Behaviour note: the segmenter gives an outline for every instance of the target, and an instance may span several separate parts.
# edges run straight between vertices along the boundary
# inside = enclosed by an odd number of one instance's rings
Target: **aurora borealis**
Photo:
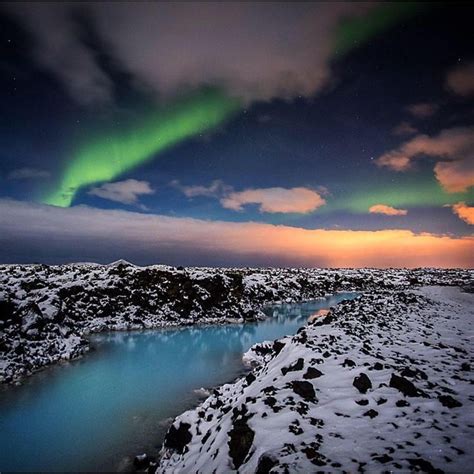
[[[77,191],[84,186],[113,180],[142,163],[144,163],[163,150],[189,137],[216,127],[239,107],[238,101],[213,91],[206,91],[193,97],[189,98],[155,113],[131,129],[113,133],[105,133],[102,138],[87,145],[77,152],[68,165],[57,189],[43,201],[48,204],[64,207],[70,206]]]
[[[309,265],[377,265],[374,256],[379,255],[381,265],[473,266],[474,150],[474,51],[471,38],[472,5],[418,2],[142,3],[50,4],[5,4],[0,7],[0,32],[2,97],[0,183],[0,259],[9,262],[131,259],[139,263],[238,265],[305,265],[305,254]]]

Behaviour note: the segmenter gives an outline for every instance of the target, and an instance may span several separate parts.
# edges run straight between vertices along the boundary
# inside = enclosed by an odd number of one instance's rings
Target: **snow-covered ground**
[[[78,357],[89,350],[88,334],[108,330],[125,330],[208,323],[229,323],[262,317],[261,308],[266,303],[282,301],[298,301],[312,299],[339,291],[362,291],[416,287],[423,284],[466,285],[473,280],[473,272],[469,270],[405,269],[324,269],[178,268],[160,265],[139,268],[122,260],[109,265],[86,263],[55,266],[37,265],[0,265],[0,382],[15,382],[44,366],[62,360]]]
[[[424,287],[410,289],[397,287],[393,289],[367,292],[355,300],[341,303],[326,316],[310,322],[295,335],[256,345],[244,357],[254,368],[251,373],[234,383],[220,387],[196,409],[184,413],[175,420],[165,439],[157,472],[225,472],[236,470],[243,473],[286,472],[380,471],[472,472],[474,465],[474,401],[472,368],[473,364],[474,294],[454,287]],[[388,271],[384,281],[402,280],[403,272]]]

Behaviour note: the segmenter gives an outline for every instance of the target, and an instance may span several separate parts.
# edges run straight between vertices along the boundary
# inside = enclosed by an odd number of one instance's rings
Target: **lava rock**
[[[259,459],[256,471],[256,474],[268,474],[272,468],[278,465],[278,461],[266,454],[263,454]]]
[[[187,445],[192,439],[192,435],[189,430],[191,426],[190,424],[181,422],[177,429],[174,424],[171,426],[166,435],[164,442],[165,447],[176,451],[181,454],[183,454]]]
[[[353,386],[361,393],[365,394],[368,390],[372,388],[372,384],[371,381],[367,375],[363,373],[360,374],[360,375],[354,378],[353,382]]]
[[[313,379],[321,377],[323,375],[325,375],[322,372],[315,368],[311,367],[309,367],[306,372],[303,376],[304,379]]]
[[[389,385],[390,387],[395,388],[401,392],[406,396],[413,397],[418,397],[424,395],[422,391],[416,388],[416,387],[412,382],[407,379],[403,377],[392,374]]]
[[[304,360],[303,358],[299,358],[296,362],[287,367],[283,367],[281,370],[282,374],[285,375],[289,372],[294,371],[298,371],[303,369],[304,365]]]
[[[229,449],[229,455],[231,458],[235,469],[239,469],[244,462],[251,448],[255,435],[255,433],[247,424],[248,417],[243,414],[239,417],[234,417],[233,427],[229,432],[229,439],[228,443]]]
[[[289,384],[295,393],[307,401],[316,401],[316,396],[315,391],[313,386],[310,382],[304,381],[294,381]]]
[[[369,410],[363,414],[363,416],[367,416],[371,418],[372,419],[378,416],[378,412],[375,410],[371,409]]]
[[[453,396],[447,395],[441,395],[437,397],[439,398],[438,399],[444,407],[451,408],[459,407],[463,404],[452,397]]]
[[[142,469],[148,466],[149,464],[149,459],[147,454],[146,453],[139,455],[135,456],[133,463],[134,465],[137,469]]]

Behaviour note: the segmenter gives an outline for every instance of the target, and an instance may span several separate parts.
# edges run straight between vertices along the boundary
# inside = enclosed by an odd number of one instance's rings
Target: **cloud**
[[[297,187],[288,189],[279,187],[274,188],[248,189],[238,192],[233,192],[224,197],[220,201],[223,207],[229,209],[237,211],[241,211],[244,205],[249,204],[259,204],[259,208],[260,212],[276,213],[307,213],[313,211],[322,206],[327,202],[316,191],[302,187]]]
[[[465,202],[460,202],[451,206],[453,211],[459,218],[463,220],[467,223],[471,225],[474,225],[474,207],[466,205]]]
[[[178,180],[174,180],[169,184],[174,187],[180,191],[186,196],[190,198],[201,196],[210,197],[218,197],[223,194],[232,191],[231,187],[225,184],[220,180],[214,180],[209,186],[195,185],[188,185],[190,186],[182,185]]]
[[[107,46],[107,54],[131,75],[134,83],[156,92],[161,96],[173,95],[187,89],[211,85],[222,86],[228,93],[250,101],[313,95],[326,84],[330,76],[330,61],[335,44],[334,36],[340,21],[360,16],[377,6],[369,3],[337,2],[304,2],[289,4],[274,2],[118,2],[111,8],[109,4],[100,2],[52,3],[11,3],[5,7],[33,36],[35,45],[34,56],[38,63],[57,77],[71,96],[81,103],[107,102],[113,96],[113,83],[99,63],[97,52],[83,41],[84,33],[76,20],[79,14],[89,20],[102,44]]]
[[[80,38],[80,31],[76,23],[73,19],[73,12],[77,10],[77,6],[58,3],[51,5],[30,2],[21,4],[15,3],[8,3],[4,6],[27,28],[34,38],[34,48],[32,54],[37,63],[46,70],[50,71],[78,103],[85,105],[110,102],[112,95],[112,81],[99,66],[93,52],[87,48]]]
[[[436,164],[434,169],[436,177],[446,191],[450,193],[459,193],[468,191],[470,187],[474,186],[474,164],[472,160],[466,159],[467,160],[439,162]]]
[[[416,234],[408,230],[365,231],[310,229],[251,222],[224,222],[144,214],[119,210],[104,210],[81,206],[65,208],[8,200],[0,200],[0,262],[30,261],[59,262],[84,260],[111,261],[122,257],[140,263],[157,263],[205,265],[268,265],[346,267],[402,267],[432,266],[469,268],[474,266],[474,238],[445,236],[424,233]]]
[[[101,198],[125,204],[137,204],[140,196],[154,194],[155,191],[151,188],[150,183],[146,181],[141,181],[132,179],[122,181],[102,184],[101,186],[92,188],[88,193],[90,195],[101,197]]]
[[[393,207],[387,205],[381,204],[377,204],[370,207],[369,209],[369,213],[382,214],[390,216],[396,216],[407,215],[408,211],[404,209],[397,209]]]
[[[471,62],[460,66],[454,69],[448,73],[446,80],[446,87],[452,92],[458,95],[467,97],[474,94],[474,63]]]
[[[413,134],[418,133],[418,130],[409,123],[410,122],[403,121],[392,130],[392,134],[398,136],[405,135],[409,135]]]
[[[27,167],[16,169],[8,173],[7,179],[12,180],[19,180],[40,179],[45,179],[51,176],[50,172],[45,170]]]
[[[416,118],[421,119],[427,118],[432,116],[436,113],[438,109],[438,105],[431,103],[416,103],[418,104],[413,104],[406,107],[407,111],[411,114]]]
[[[197,185],[189,186],[182,185],[179,181],[175,180],[169,183],[188,197],[192,198],[199,196],[211,197],[219,199],[222,207],[236,211],[242,211],[244,206],[248,204],[258,204],[260,212],[275,213],[307,213],[313,211],[322,206],[326,203],[325,199],[321,196],[328,193],[326,189],[321,187],[318,193],[311,189],[302,187],[288,188],[277,187],[267,188],[253,188],[240,191],[235,191],[231,186],[227,185],[221,180],[215,180],[208,186]]]
[[[443,188],[449,193],[464,192],[474,185],[474,127],[458,127],[441,131],[437,136],[431,137],[424,135],[419,135],[401,145],[399,148],[386,153],[376,160],[377,166],[386,167],[395,171],[406,171],[413,167],[413,161],[421,155],[425,155],[434,158],[437,162],[434,168],[435,175]]]

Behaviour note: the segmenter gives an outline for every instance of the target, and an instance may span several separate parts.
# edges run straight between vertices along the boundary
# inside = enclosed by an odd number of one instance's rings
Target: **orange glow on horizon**
[[[88,251],[90,256],[95,249],[116,248],[117,258],[133,258],[133,250],[138,249],[149,257],[151,263],[163,263],[158,255],[165,255],[170,252],[187,258],[196,254],[202,255],[202,265],[211,256],[223,266],[235,261],[240,265],[252,265],[255,261],[271,266],[344,267],[451,267],[474,268],[474,236],[451,236],[426,233],[417,234],[409,230],[340,230],[310,229],[253,222],[234,222],[216,221],[147,214],[117,210],[105,210],[82,206],[62,208],[9,200],[0,201],[0,224],[5,234],[27,246],[30,237],[33,241],[52,241],[66,249],[89,243]]]

